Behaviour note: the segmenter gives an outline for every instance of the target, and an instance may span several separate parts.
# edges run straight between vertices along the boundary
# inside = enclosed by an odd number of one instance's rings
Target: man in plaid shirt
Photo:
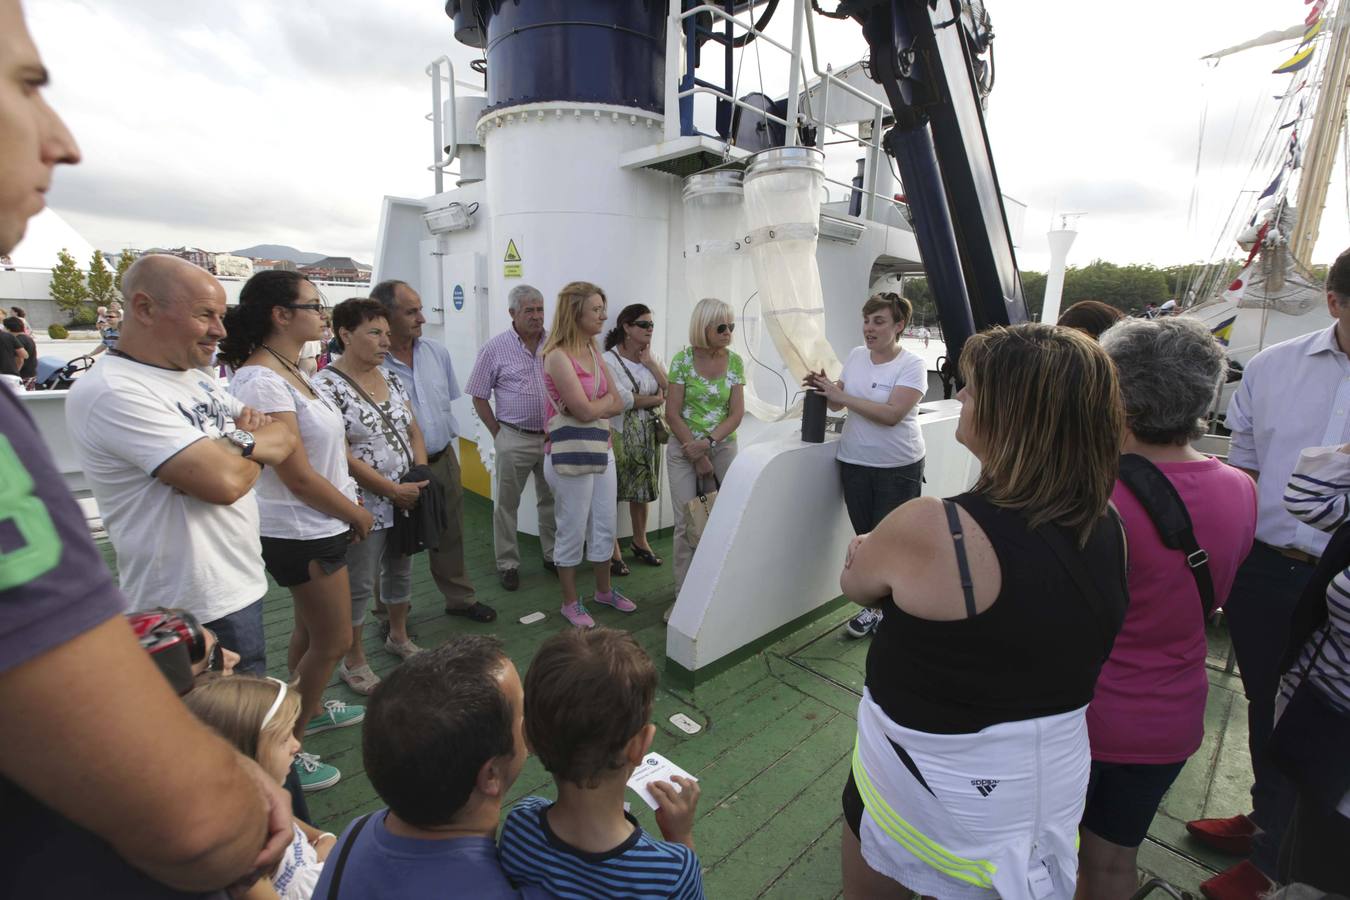
[[[506,590],[518,589],[520,558],[517,537],[517,516],[522,490],[533,472],[544,568],[556,572],[552,559],[555,533],[554,500],[543,474],[545,428],[545,401],[540,350],[544,342],[544,299],[539,289],[523,284],[512,289],[508,297],[512,326],[487,342],[480,350],[466,388],[478,415],[493,436],[496,456],[497,488],[494,511],[494,544],[499,581]],[[489,401],[495,393],[495,411]]]

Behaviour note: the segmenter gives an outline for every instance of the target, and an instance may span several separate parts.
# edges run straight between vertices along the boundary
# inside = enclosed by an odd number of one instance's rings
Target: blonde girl
[[[242,753],[253,759],[280,784],[284,782],[301,745],[293,733],[301,712],[301,695],[279,679],[237,675],[225,677],[211,675],[198,680],[197,686],[185,697],[186,704],[197,717],[213,728]],[[270,879],[261,880],[242,896],[248,900],[309,900],[319,879],[324,861],[336,842],[335,836],[294,818],[292,844]]]

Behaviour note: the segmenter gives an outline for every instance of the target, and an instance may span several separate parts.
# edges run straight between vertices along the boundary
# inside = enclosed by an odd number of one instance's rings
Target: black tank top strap
[[[951,500],[943,499],[943,504],[952,538],[968,618],[973,618],[977,613],[973,589],[973,583],[965,547],[964,533],[956,506]]]

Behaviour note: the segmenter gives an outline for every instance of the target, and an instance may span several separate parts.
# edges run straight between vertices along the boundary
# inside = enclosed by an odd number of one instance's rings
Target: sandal
[[[468,618],[472,621],[480,623],[491,623],[498,617],[496,611],[486,604],[479,602],[475,602],[471,606],[463,608],[444,608],[445,615]]]
[[[338,674],[341,680],[347,684],[355,693],[365,696],[369,696],[381,679],[376,675],[368,664],[349,669],[344,661],[338,668]]]
[[[639,547],[635,544],[631,544],[630,549],[634,557],[651,566],[658,567],[663,564],[663,559],[655,555],[651,549]]]
[[[622,559],[611,559],[610,568],[612,576],[627,576],[631,574],[631,570]]]

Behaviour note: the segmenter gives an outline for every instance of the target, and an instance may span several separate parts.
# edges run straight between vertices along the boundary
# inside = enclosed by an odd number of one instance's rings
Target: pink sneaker
[[[593,628],[595,623],[580,601],[574,603],[561,605],[560,613],[574,626],[580,628]]]
[[[595,592],[594,599],[596,603],[610,606],[621,612],[628,613],[636,610],[636,604],[613,588],[610,592]]]

